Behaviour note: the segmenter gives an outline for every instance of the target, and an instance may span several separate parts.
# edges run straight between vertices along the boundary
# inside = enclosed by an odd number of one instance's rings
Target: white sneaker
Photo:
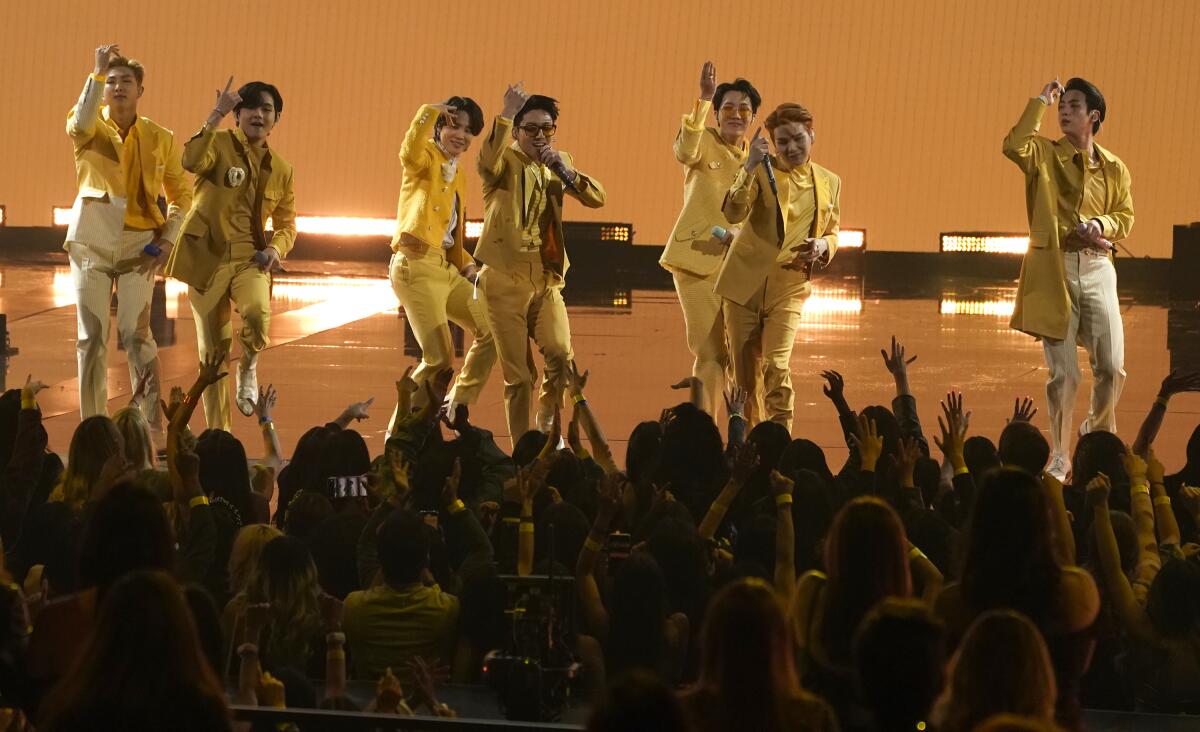
[[[1065,482],[1067,477],[1070,472],[1070,462],[1064,455],[1058,454],[1053,455],[1049,465],[1045,471],[1061,483]]]
[[[258,396],[258,385],[256,371],[256,360],[252,360],[248,367],[244,367],[239,363],[236,379],[236,404],[240,412],[247,417],[253,415]]]

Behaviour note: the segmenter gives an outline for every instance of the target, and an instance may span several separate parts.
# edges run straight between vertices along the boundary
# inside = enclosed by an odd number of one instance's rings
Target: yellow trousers
[[[269,345],[268,331],[270,320],[270,275],[260,270],[253,260],[255,250],[252,244],[231,245],[229,257],[219,266],[209,287],[203,292],[189,287],[189,298],[196,326],[199,355],[202,361],[216,352],[229,352],[232,341],[231,301],[236,307],[243,323],[237,337],[242,348],[240,367],[249,368],[255,364],[258,354]],[[231,431],[230,390],[235,387],[231,376],[205,389],[202,399],[207,428]]]
[[[529,341],[531,336],[543,357],[544,366],[537,411],[537,428],[547,432],[551,428],[555,407],[562,405],[566,370],[573,357],[567,313],[561,292],[565,281],[555,272],[543,269],[541,262],[530,257],[530,261],[516,264],[512,272],[502,272],[486,265],[481,272],[480,287],[486,299],[488,320],[492,331],[505,382],[505,413],[513,446],[530,428],[531,403],[536,370]]]
[[[442,248],[422,247],[403,247],[392,256],[389,268],[389,280],[422,351],[422,361],[411,377],[420,386],[437,373],[453,366],[454,349],[448,321],[452,321],[471,333],[473,342],[464,359],[449,396],[455,404],[475,404],[496,362],[496,349],[487,317],[487,306],[482,294],[476,295],[473,283],[466,279],[446,259]],[[419,389],[413,400],[418,404],[424,403],[424,389]]]
[[[731,366],[737,383],[752,393],[761,374],[763,388],[763,419],[783,424],[790,432],[793,419],[794,395],[791,384],[790,361],[796,334],[801,322],[803,302],[811,290],[805,273],[784,270],[776,264],[761,289],[744,306],[728,300],[723,302],[723,312],[729,336]]]
[[[131,384],[135,386],[143,374],[149,376],[145,397],[142,401],[144,414],[151,424],[160,424],[158,404],[160,394],[157,348],[150,326],[150,312],[154,281],[153,273],[138,271],[137,267],[144,262],[141,249],[153,239],[154,232],[125,230],[111,246],[99,246],[70,241],[67,246],[77,307],[77,353],[80,418],[107,414],[108,384],[107,348],[110,324],[110,307],[114,286],[118,296],[117,317],[118,336],[126,352]]]

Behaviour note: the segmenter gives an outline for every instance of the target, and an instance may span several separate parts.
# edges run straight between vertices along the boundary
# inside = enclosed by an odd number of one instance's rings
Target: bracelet
[[[775,497],[775,502],[777,507],[782,507],[793,503],[793,498],[791,494],[780,494]]]
[[[744,421],[747,421],[745,417],[742,413],[738,412],[732,412],[729,416],[729,420],[736,419],[740,419]]]
[[[519,534],[533,534],[535,530],[534,524],[530,521],[522,521],[519,527]]]
[[[259,650],[257,644],[246,642],[237,647],[237,652],[239,656],[253,654],[257,655]]]
[[[954,470],[954,476],[969,474],[969,468],[965,465],[961,467]]]
[[[328,649],[327,654],[327,658],[344,661],[346,658],[346,654],[344,649],[340,647],[333,647]]]
[[[1138,485],[1133,485],[1131,488],[1131,493],[1139,493],[1144,494],[1148,496],[1150,493],[1150,486],[1147,484],[1142,484]]]
[[[573,404],[577,407],[583,405],[587,405],[587,400],[583,394],[579,394],[572,397]]]
[[[589,537],[584,544],[584,550],[594,552],[599,552],[602,547],[601,543]]]
[[[456,499],[447,506],[448,511],[452,516],[461,512],[467,507],[461,499]]]
[[[923,553],[921,549],[914,545],[910,548],[909,552],[909,556],[910,560],[923,559],[927,559],[926,555]]]
[[[206,506],[210,504],[209,498],[205,495],[192,497],[188,502],[188,508],[194,508],[200,506]]]
[[[259,417],[259,423],[260,427],[269,427],[274,428],[273,419],[269,417]]]
[[[93,72],[89,75],[92,79],[100,83],[106,83],[106,76],[102,74],[98,74]]]
[[[1171,504],[1171,500],[1170,496],[1163,495],[1153,498],[1152,503],[1155,506],[1163,505],[1170,506]]]
[[[345,643],[346,637],[343,632],[329,632],[326,636],[326,642],[328,643],[341,645]]]

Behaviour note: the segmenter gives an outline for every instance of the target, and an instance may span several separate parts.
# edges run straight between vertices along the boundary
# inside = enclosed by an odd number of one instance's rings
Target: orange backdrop
[[[282,89],[287,109],[272,142],[295,165],[298,207],[305,214],[392,216],[399,179],[398,143],[418,103],[468,94],[494,115],[507,82],[523,78],[528,90],[556,95],[563,105],[559,140],[609,191],[609,205],[596,213],[574,206],[567,216],[633,222],[640,243],[664,242],[681,202],[681,173],[670,152],[674,130],[696,96],[700,63],[711,57],[721,77],[747,76],[763,91],[766,109],[781,101],[800,101],[815,111],[817,135],[815,157],[844,177],[843,225],[867,228],[871,247],[896,250],[935,251],[939,230],[1020,230],[1025,228],[1022,183],[1017,169],[1000,155],[1000,139],[1048,78],[1084,75],[1097,83],[1109,99],[1110,115],[1100,140],[1124,159],[1132,171],[1138,221],[1128,245],[1140,255],[1170,256],[1170,225],[1200,219],[1200,156],[1193,139],[1200,112],[1200,5],[1194,0],[941,0],[804,2],[765,0],[753,3],[664,0],[457,2],[381,0],[263,0],[97,4],[78,0],[7,3],[0,21],[6,87],[0,113],[0,198],[13,225],[46,225],[53,205],[69,205],[74,195],[72,162],[62,123],[92,64],[95,45],[114,41],[148,67],[141,111],[187,138],[211,109],[215,89],[228,77],[271,80]],[[471,210],[480,213],[479,181],[471,175]],[[1052,116],[1045,131],[1059,134]]]

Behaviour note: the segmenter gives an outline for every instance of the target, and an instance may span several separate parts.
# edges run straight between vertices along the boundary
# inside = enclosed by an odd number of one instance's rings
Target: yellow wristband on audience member
[[[953,474],[956,476],[960,475],[969,474],[969,470],[965,465],[955,469]]]
[[[1153,498],[1152,504],[1156,506],[1163,505],[1171,506],[1171,497],[1164,495]]]
[[[926,555],[918,547],[914,546],[909,549],[909,556],[910,560],[921,559],[927,559]]]
[[[1140,483],[1138,484],[1134,484],[1131,488],[1131,493],[1141,493],[1146,495],[1150,495],[1150,485],[1147,483]]]
[[[189,508],[194,508],[198,506],[205,505],[209,505],[209,501],[208,496],[202,495],[200,496],[196,496],[189,500],[188,504]]]
[[[522,522],[519,527],[519,534],[532,534],[535,530],[535,525],[531,522]]]
[[[582,402],[586,402],[586,397],[581,393],[573,396],[572,399],[573,403],[577,405]]]
[[[589,537],[584,544],[584,549],[588,551],[595,552],[599,552],[602,547],[601,543]]]
[[[778,507],[782,507],[793,503],[793,496],[790,494],[780,494],[775,497],[775,502]]]
[[[460,499],[457,499],[448,505],[448,512],[453,515],[462,512],[466,507],[464,502]]]

